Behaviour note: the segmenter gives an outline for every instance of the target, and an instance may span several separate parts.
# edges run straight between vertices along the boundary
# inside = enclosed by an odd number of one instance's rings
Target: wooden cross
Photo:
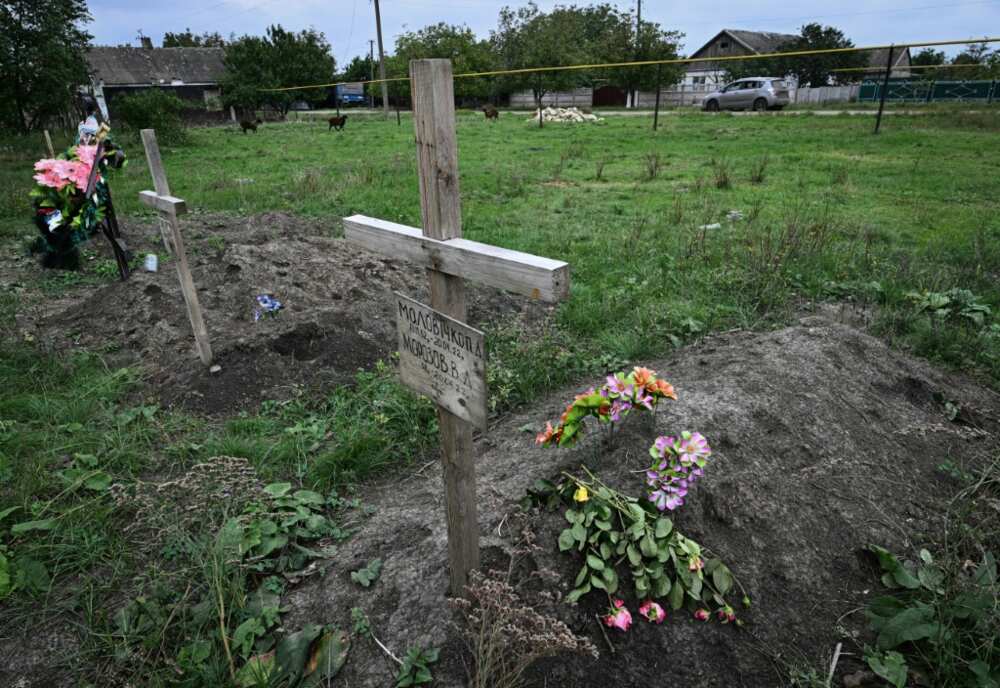
[[[567,263],[462,239],[452,68],[448,59],[411,60],[410,68],[423,230],[360,215],[344,218],[345,240],[367,249],[398,257],[428,268],[432,310],[400,295],[397,300],[397,321],[400,326],[400,371],[403,382],[434,399],[438,408],[445,491],[451,594],[464,595],[469,573],[479,567],[479,536],[472,437],[473,426],[486,427],[485,352],[481,350],[482,334],[464,324],[466,316],[465,278],[551,302],[567,298],[569,291],[569,267]]]
[[[204,365],[211,366],[213,357],[208,333],[204,321],[197,293],[188,263],[179,224],[178,216],[187,211],[185,201],[170,195],[154,130],[148,129],[140,131],[151,173],[156,191],[140,191],[139,196],[140,202],[158,211],[161,223],[161,230],[165,246],[173,249],[181,289],[194,335],[199,356]],[[169,228],[169,237],[166,229]]]

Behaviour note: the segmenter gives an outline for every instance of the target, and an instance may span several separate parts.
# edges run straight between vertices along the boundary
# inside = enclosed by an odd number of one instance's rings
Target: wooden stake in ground
[[[44,136],[46,142],[48,153],[50,159],[55,158],[55,154],[54,149],[50,135],[48,129],[43,130]]]
[[[405,259],[428,268],[432,309],[398,295],[396,307],[400,333],[400,370],[404,383],[431,397],[438,406],[446,505],[451,594],[464,595],[469,573],[479,567],[479,535],[472,435],[474,425],[485,429],[486,419],[485,353],[481,334],[465,325],[466,301],[463,278],[554,302],[569,296],[569,268],[567,263],[462,239],[452,68],[449,59],[425,59],[410,62],[423,230],[358,215],[344,219],[345,239],[361,247]]]
[[[141,133],[156,191],[141,191],[139,195],[140,202],[158,211],[162,222],[169,228],[180,285],[193,331],[199,356],[204,365],[211,366],[213,357],[208,333],[204,322],[196,288],[189,267],[179,224],[178,216],[186,211],[186,205],[183,200],[160,192],[161,188],[169,191],[156,140],[154,130],[146,129]]]

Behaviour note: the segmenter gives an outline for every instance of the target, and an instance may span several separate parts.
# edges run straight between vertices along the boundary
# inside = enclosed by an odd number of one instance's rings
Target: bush
[[[174,144],[184,143],[186,133],[181,117],[184,106],[183,101],[174,95],[158,89],[151,89],[133,95],[123,96],[113,101],[113,112],[122,124],[121,129],[136,133],[140,130],[149,128],[155,129],[159,143]]]

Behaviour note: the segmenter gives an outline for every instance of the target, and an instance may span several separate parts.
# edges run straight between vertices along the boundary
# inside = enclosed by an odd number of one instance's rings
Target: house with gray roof
[[[783,46],[800,36],[793,34],[724,29],[689,56],[693,58],[729,57],[780,52]],[[706,88],[725,83],[728,64],[726,60],[712,61],[689,63],[682,83],[697,88],[701,86]],[[910,52],[907,48],[893,52],[893,76],[909,76]],[[888,58],[887,49],[869,51],[869,64],[873,74],[884,72]]]
[[[105,117],[113,118],[113,100],[119,96],[153,88],[169,91],[189,103],[192,110],[222,111],[220,83],[225,73],[222,47],[186,47],[154,48],[149,38],[144,38],[142,47],[91,47],[86,54],[91,84],[83,90],[96,99]]]

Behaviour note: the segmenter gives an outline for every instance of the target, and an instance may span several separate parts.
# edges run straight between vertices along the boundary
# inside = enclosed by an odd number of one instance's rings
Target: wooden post
[[[154,185],[154,189],[158,195],[167,196],[171,195],[154,130],[150,129],[145,129],[140,132],[145,151],[150,172]],[[161,216],[158,221],[164,247],[168,255],[173,255],[174,251],[171,242],[171,234],[168,221]]]
[[[537,95],[538,114],[539,120],[539,128],[543,127],[542,101],[541,78],[541,72],[537,76],[536,83],[537,87],[536,91]]]
[[[43,132],[47,147],[49,158],[55,158],[55,154],[54,149],[50,135],[48,130],[46,128]]]
[[[448,59],[411,60],[410,71],[418,165],[423,234],[442,241],[462,236],[452,68]],[[470,572],[479,567],[479,535],[472,426],[443,408],[438,408],[444,478],[451,595],[464,595]],[[428,272],[432,307],[459,321],[466,320],[466,300],[463,279],[430,268]]]
[[[894,46],[890,45],[888,53],[887,63],[882,86],[882,91],[880,95],[879,107],[874,132],[875,135],[879,134],[881,121],[883,113],[888,87],[891,71],[892,71]]]
[[[661,85],[662,63],[657,65],[656,90],[655,100],[654,117],[653,130],[656,131],[658,127],[658,121],[661,93],[660,95]]]
[[[199,356],[204,366],[211,366],[213,358],[208,332],[203,317],[196,289],[188,263],[179,224],[178,215],[186,212],[186,205],[183,200],[171,196],[167,193],[162,193],[160,189],[169,189],[159,153],[154,130],[147,129],[140,132],[145,147],[150,169],[156,188],[156,192],[144,191],[140,192],[140,202],[159,211],[162,222],[169,226],[179,282],[194,335]]]

